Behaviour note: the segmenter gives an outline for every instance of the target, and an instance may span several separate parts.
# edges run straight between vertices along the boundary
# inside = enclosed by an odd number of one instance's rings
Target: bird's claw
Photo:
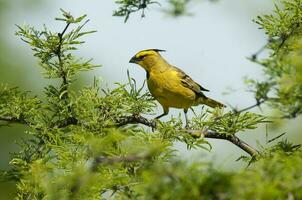
[[[153,132],[156,130],[157,124],[156,119],[153,119],[151,122],[152,133]]]

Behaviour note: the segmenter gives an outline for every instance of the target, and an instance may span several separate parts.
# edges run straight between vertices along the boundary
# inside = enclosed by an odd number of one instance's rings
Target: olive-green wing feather
[[[201,86],[190,78],[187,74],[178,68],[177,67],[173,67],[173,69],[177,71],[181,80],[181,82],[183,86],[188,88],[195,92],[197,94],[196,105],[200,104],[204,104],[214,108],[217,107],[224,107],[226,106],[217,101],[207,97],[203,94],[203,91],[209,91]],[[202,98],[197,98],[200,97]]]
[[[208,89],[204,88],[200,85],[194,81],[193,81],[191,77],[189,76],[184,72],[178,68],[177,67],[173,67],[179,74],[179,76],[181,80],[182,85],[190,89],[196,93],[197,94],[203,97],[204,96],[203,91],[209,91]]]

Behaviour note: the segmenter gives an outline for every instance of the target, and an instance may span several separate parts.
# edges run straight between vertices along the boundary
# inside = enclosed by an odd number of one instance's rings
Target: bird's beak
[[[134,56],[130,59],[129,63],[138,63],[139,60],[135,57],[137,56]]]

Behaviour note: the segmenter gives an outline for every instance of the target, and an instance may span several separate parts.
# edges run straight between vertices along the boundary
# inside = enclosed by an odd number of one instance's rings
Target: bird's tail
[[[204,104],[210,107],[214,108],[218,107],[221,108],[226,107],[225,105],[217,101],[207,97],[201,97],[203,98],[199,98],[197,102],[199,103],[197,104]]]

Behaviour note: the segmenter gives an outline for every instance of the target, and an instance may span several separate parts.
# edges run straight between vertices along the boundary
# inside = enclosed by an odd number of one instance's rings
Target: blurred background
[[[194,15],[175,18],[170,16],[163,12],[164,4],[160,7],[155,4],[145,11],[147,16],[142,19],[139,12],[132,15],[126,24],[122,18],[112,16],[113,10],[117,9],[117,5],[113,1],[92,0],[88,1],[72,0],[0,0],[0,21],[1,25],[0,42],[0,82],[19,87],[23,90],[32,91],[33,95],[42,96],[44,87],[51,82],[42,77],[40,68],[29,47],[15,35],[16,25],[32,25],[39,29],[45,24],[53,31],[61,32],[64,26],[62,22],[55,21],[54,18],[60,15],[60,7],[76,16],[87,14],[90,21],[85,30],[98,30],[94,34],[86,37],[86,42],[77,53],[80,57],[93,58],[96,65],[101,63],[102,67],[92,72],[83,73],[78,79],[76,85],[81,87],[93,84],[93,77],[101,78],[101,86],[113,88],[115,82],[126,83],[127,79],[126,71],[129,70],[132,77],[141,85],[145,78],[145,72],[139,66],[128,63],[129,59],[138,51],[150,48],[156,48],[168,50],[162,55],[172,64],[178,66],[204,87],[210,90],[209,96],[234,107],[243,108],[255,103],[252,93],[248,92],[243,80],[244,77],[256,78],[261,79],[261,68],[247,59],[266,43],[266,37],[263,31],[252,21],[256,16],[271,12],[274,2],[270,0],[222,0],[215,3],[207,2],[197,3],[191,6],[188,11]],[[209,161],[214,161],[214,165],[222,169],[233,170],[241,167],[242,163],[234,161],[245,152],[225,141],[210,140],[214,150],[210,152],[199,150],[186,150],[185,146],[179,144],[175,146],[180,150],[178,155],[186,159],[199,159]],[[12,125],[8,127],[0,127],[0,169],[9,169],[10,153],[18,151],[18,147],[16,143],[25,137],[25,127],[18,125]],[[302,143],[302,136],[298,135],[299,129],[297,125],[301,118],[287,121],[280,126],[270,125],[268,130],[269,136],[273,137],[286,131],[288,139]],[[265,143],[266,126],[264,125],[255,130],[247,132],[239,136],[254,146]],[[0,199],[8,199],[13,198],[14,184],[0,182]],[[171,115],[178,116],[181,111],[172,109],[170,115],[162,120],[170,119]],[[263,112],[270,115],[270,111],[264,108]],[[156,112],[162,113],[160,105]],[[195,112],[201,112],[200,108],[196,108]],[[261,112],[256,108],[254,112]]]

